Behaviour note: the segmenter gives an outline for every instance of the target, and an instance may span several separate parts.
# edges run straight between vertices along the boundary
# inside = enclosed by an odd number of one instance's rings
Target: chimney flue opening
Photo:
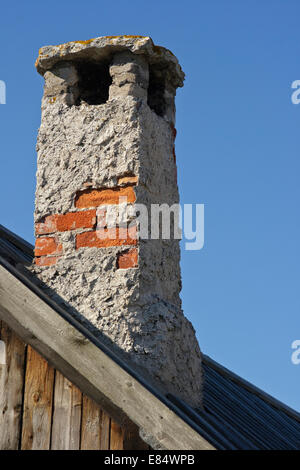
[[[165,89],[165,80],[163,76],[163,72],[160,70],[155,68],[155,66],[149,66],[149,76],[148,99],[148,106],[159,116],[164,117],[166,112]]]
[[[82,61],[76,63],[76,67],[79,79],[78,86],[78,97],[76,103],[79,106],[83,101],[90,105],[98,105],[106,103],[108,101],[109,93],[109,88],[112,82],[112,79],[109,72],[109,62],[100,62],[102,63]]]

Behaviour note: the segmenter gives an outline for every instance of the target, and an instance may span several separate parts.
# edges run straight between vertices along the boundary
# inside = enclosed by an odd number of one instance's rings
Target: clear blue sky
[[[291,83],[300,78],[300,0],[210,0],[118,1],[52,1],[48,3],[30,0],[2,2],[1,11],[0,48],[1,54],[0,79],[7,83],[7,105],[0,105],[1,137],[0,143],[1,165],[0,183],[1,205],[1,223],[33,243],[33,218],[36,162],[35,143],[40,120],[40,102],[42,94],[42,78],[35,72],[34,63],[40,46],[107,35],[129,34],[150,35],[156,43],[172,50],[178,57],[186,74],[186,85],[177,95],[177,158],[181,201],[185,203],[205,203],[205,245],[202,251],[182,251],[183,303],[185,312],[194,324],[202,350],[224,365],[291,406],[300,411],[300,367],[291,363],[291,342],[300,338],[299,253],[300,230],[299,217],[300,189],[299,185],[300,107],[291,103]]]

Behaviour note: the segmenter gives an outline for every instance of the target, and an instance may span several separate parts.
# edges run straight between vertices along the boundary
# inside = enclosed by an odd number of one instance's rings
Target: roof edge
[[[214,450],[214,446],[206,433],[169,400],[154,389],[110,351],[68,312],[55,303],[23,274],[0,257],[0,316],[21,338],[25,342],[29,344],[47,359],[52,365],[105,409],[117,422],[121,414],[123,421],[127,418],[139,427],[143,436],[149,437],[148,443],[154,448],[172,450]]]

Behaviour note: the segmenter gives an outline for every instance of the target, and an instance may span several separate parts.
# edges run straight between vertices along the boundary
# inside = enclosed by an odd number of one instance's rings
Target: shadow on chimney
[[[149,76],[148,99],[148,106],[159,116],[164,117],[166,110],[166,104],[164,94],[165,96],[165,81],[163,76],[163,72],[160,70],[155,68],[155,66],[149,66]]]

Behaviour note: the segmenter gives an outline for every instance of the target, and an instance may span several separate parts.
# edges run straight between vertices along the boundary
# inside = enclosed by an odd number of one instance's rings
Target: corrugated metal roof
[[[205,431],[207,437],[219,450],[300,450],[300,415],[296,412],[220,365],[207,356],[203,356],[204,387],[203,400],[204,408],[195,410],[173,395],[169,394],[168,397],[175,405],[179,407]]]
[[[173,395],[167,395],[167,399],[186,416],[187,421],[194,423],[198,431],[218,449],[239,450],[300,450],[300,414],[296,412],[220,365],[207,356],[203,356],[204,386],[204,409],[195,410]],[[33,247],[22,239],[0,225],[0,255],[15,267],[23,270],[22,267],[32,262],[33,256]]]
[[[33,246],[0,224],[0,255],[1,255],[15,266],[19,263],[26,266],[32,263],[34,255]]]
[[[223,430],[222,434],[233,443],[233,447],[239,449],[274,449],[278,450],[291,449],[300,450],[300,415],[283,404],[271,397],[218,364],[205,355],[203,363],[205,380],[204,387],[204,405],[206,418],[215,422]]]

